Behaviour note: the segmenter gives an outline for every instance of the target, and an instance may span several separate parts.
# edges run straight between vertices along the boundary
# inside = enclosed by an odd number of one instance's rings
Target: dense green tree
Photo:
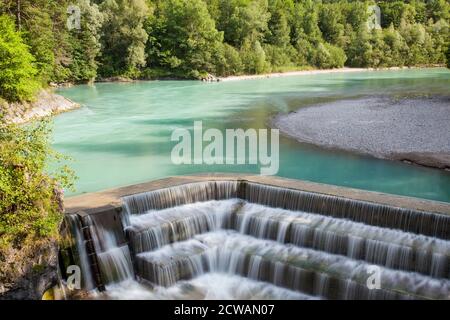
[[[260,74],[269,71],[270,66],[266,59],[266,55],[259,41],[257,40],[253,42],[249,39],[247,39],[242,46],[240,52],[242,59],[244,70],[246,73],[253,74]]]
[[[215,72],[215,65],[218,59],[223,57],[223,48],[222,44],[223,38],[223,33],[217,31],[214,21],[209,14],[206,4],[201,0],[167,0],[159,6],[155,13],[155,17],[148,25],[147,30],[150,35],[150,39],[147,51],[151,63],[152,60],[157,61],[160,67],[183,71],[194,76],[198,76],[203,72]]]
[[[95,79],[97,75],[98,63],[97,59],[99,56],[101,47],[100,40],[100,33],[103,21],[103,15],[96,4],[91,4],[89,0],[78,0],[76,4],[80,9],[81,16],[80,29],[75,28],[71,30],[70,34],[71,52],[71,62],[69,67],[71,72],[70,79],[76,82],[91,81]]]
[[[383,41],[385,45],[383,48],[381,66],[386,67],[403,66],[405,62],[404,58],[405,54],[408,50],[407,44],[405,42],[403,38],[397,30],[391,25],[389,28],[384,30],[382,42]]]
[[[319,43],[317,49],[314,53],[312,60],[313,65],[319,68],[328,69],[336,68],[340,68],[344,66],[344,64],[347,59],[346,55],[342,49],[327,43]]]
[[[420,65],[426,64],[428,60],[432,44],[432,40],[430,36],[426,31],[425,27],[420,24],[411,24],[403,20],[399,28],[399,32],[402,36],[408,46],[408,49],[405,53],[405,63],[407,66]]]
[[[335,4],[323,5],[320,10],[318,23],[324,39],[326,41],[333,44],[338,44],[342,38],[344,34],[345,27],[344,23],[345,23],[343,12],[339,8],[340,4]]]
[[[428,48],[429,52],[429,59],[428,63],[439,64],[446,60],[445,56],[447,47],[450,37],[450,29],[448,20],[441,19],[434,23],[432,19],[430,19],[426,28],[427,31],[431,38],[431,47]]]
[[[37,88],[37,84],[34,78],[37,72],[34,63],[35,60],[29,51],[29,47],[25,44],[19,32],[16,32],[14,22],[5,14],[0,17],[0,96],[9,101],[25,100],[30,99]]]
[[[320,29],[318,23],[318,7],[314,0],[301,0],[295,4],[295,8],[293,9],[292,28],[292,36],[291,36],[293,43],[297,43],[300,40],[306,40],[313,43],[320,42],[321,38],[322,38]]]
[[[104,15],[104,22],[102,26],[102,34],[101,38],[102,48],[102,54],[100,72],[102,76],[129,75],[137,74],[138,70],[146,65],[145,45],[148,39],[148,35],[144,28],[144,22],[150,12],[145,0],[106,0],[100,4],[100,9]]]
[[[68,32],[66,27],[68,0],[4,0],[4,12],[10,14],[15,20],[17,29],[23,32],[23,36],[26,43],[30,46],[30,50],[34,55],[39,75],[44,83],[51,81],[64,81],[70,74],[68,67],[70,63],[70,48]]]
[[[446,55],[446,62],[447,68],[449,68],[450,70],[450,45],[447,46]]]
[[[403,21],[410,24],[415,23],[415,19],[416,13],[415,7],[403,1],[396,1],[392,2],[384,2],[380,3],[380,5],[382,16],[382,27],[389,27],[392,23],[397,29]]]
[[[370,35],[367,30],[361,29],[352,36],[351,42],[347,50],[348,61],[348,65],[352,67],[369,67],[371,63],[372,46],[370,42]]]
[[[450,5],[448,0],[427,0],[426,2],[425,0],[427,16],[435,21],[437,21],[441,19],[446,20],[448,20],[450,16]]]
[[[200,77],[207,72],[222,75],[289,70],[306,67],[326,68],[343,66],[343,60],[347,66],[378,67],[445,64],[449,35],[449,1],[443,0],[257,0],[75,0],[3,0],[0,4],[0,12],[10,16],[34,58],[39,77],[43,82],[88,81],[94,79],[98,73],[103,77],[120,75],[136,78],[149,78],[165,76],[188,78]],[[66,27],[67,9],[71,3],[81,8],[81,29],[70,30]],[[383,29],[375,31],[369,29],[368,20],[370,16],[369,5],[381,6],[381,21]]]
[[[219,30],[224,31],[225,37],[225,41],[230,44],[239,47],[245,42],[248,41],[255,43],[263,38],[264,33],[268,30],[268,22],[270,18],[270,14],[268,11],[268,4],[267,0],[256,0],[248,1],[230,0],[230,3],[225,5],[227,8],[226,14],[222,16]],[[230,11],[229,8],[230,4],[231,4],[235,4]]]
[[[243,71],[243,66],[241,57],[238,50],[228,44],[224,44],[222,50],[222,59],[219,59],[216,67],[216,71],[218,75],[223,76],[240,75]]]
[[[270,19],[268,22],[268,27],[267,32],[265,36],[265,41],[273,45],[280,47],[286,48],[290,43],[290,39],[291,29],[289,24],[290,14],[294,6],[293,2],[288,1],[276,0],[270,0],[269,3],[268,10],[270,14]]]

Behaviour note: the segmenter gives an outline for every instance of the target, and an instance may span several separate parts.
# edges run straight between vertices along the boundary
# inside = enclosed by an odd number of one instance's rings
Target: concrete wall
[[[173,177],[114,189],[67,198],[65,202],[66,213],[72,213],[93,214],[114,209],[120,210],[122,204],[120,199],[125,196],[191,183],[209,181],[218,181],[235,180],[252,182],[260,184],[296,190],[316,193],[372,203],[376,203],[399,208],[450,215],[450,203],[439,202],[414,198],[380,193],[316,183],[299,180],[268,176],[245,175],[233,174],[200,174],[202,175],[183,176]]]

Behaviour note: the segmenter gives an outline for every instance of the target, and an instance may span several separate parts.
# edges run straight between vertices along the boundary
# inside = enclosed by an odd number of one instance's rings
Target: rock
[[[1,106],[1,113],[4,114],[6,122],[19,124],[28,122],[34,119],[54,115],[63,112],[69,111],[80,107],[78,104],[66,98],[56,94],[48,90],[41,90],[37,95],[35,101],[31,102],[13,103],[7,103]]]
[[[404,162],[404,163],[421,165],[423,166],[447,170],[450,169],[450,153],[415,152],[411,152],[409,153],[392,153],[390,158],[394,160],[399,160]]]
[[[18,249],[9,249],[8,252],[3,252],[0,262],[0,267],[2,270],[0,277],[0,300],[40,300],[46,290],[56,285],[58,280],[57,266],[58,256],[58,247],[56,241],[48,241],[39,245],[34,244],[29,248],[17,250]]]
[[[98,82],[135,82],[135,80],[128,78],[120,76],[114,76],[116,77],[101,78],[95,81]]]
[[[208,73],[208,74],[200,79],[204,82],[219,82],[220,80],[220,79],[211,74]]]
[[[5,249],[0,250],[0,300],[41,300],[44,294],[47,290],[56,286],[59,282],[58,271],[58,260],[59,248],[57,239],[38,239],[17,248],[11,246]],[[64,213],[63,193],[62,189],[54,188],[54,199],[58,204],[60,211]]]

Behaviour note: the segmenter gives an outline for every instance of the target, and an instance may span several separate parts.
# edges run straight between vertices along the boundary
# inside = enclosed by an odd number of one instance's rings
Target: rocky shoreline
[[[9,123],[21,124],[36,119],[57,114],[75,109],[80,107],[80,105],[62,96],[56,94],[50,90],[41,90],[37,95],[34,101],[30,102],[0,103],[0,113],[4,116],[3,120]]]
[[[277,116],[273,121],[274,126],[279,128],[281,132],[301,142],[307,143],[330,149],[337,149],[370,155],[378,158],[394,160],[435,168],[450,170],[450,96],[424,97],[410,97],[396,98],[385,96],[371,96],[355,99],[341,100],[300,109],[290,114]]]

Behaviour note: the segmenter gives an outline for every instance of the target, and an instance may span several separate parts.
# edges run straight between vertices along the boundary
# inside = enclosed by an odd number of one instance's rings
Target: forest
[[[372,1],[329,0],[135,0],[3,0],[0,4],[0,97],[7,101],[30,100],[38,88],[46,86],[50,83],[82,83],[110,77],[123,77],[135,79],[159,79],[163,78],[196,79],[209,73],[218,76],[279,72],[316,68],[363,67],[424,66],[445,64],[449,45],[449,19],[450,1],[444,0]],[[368,27],[372,12],[368,8],[376,4],[381,10],[381,28]]]

